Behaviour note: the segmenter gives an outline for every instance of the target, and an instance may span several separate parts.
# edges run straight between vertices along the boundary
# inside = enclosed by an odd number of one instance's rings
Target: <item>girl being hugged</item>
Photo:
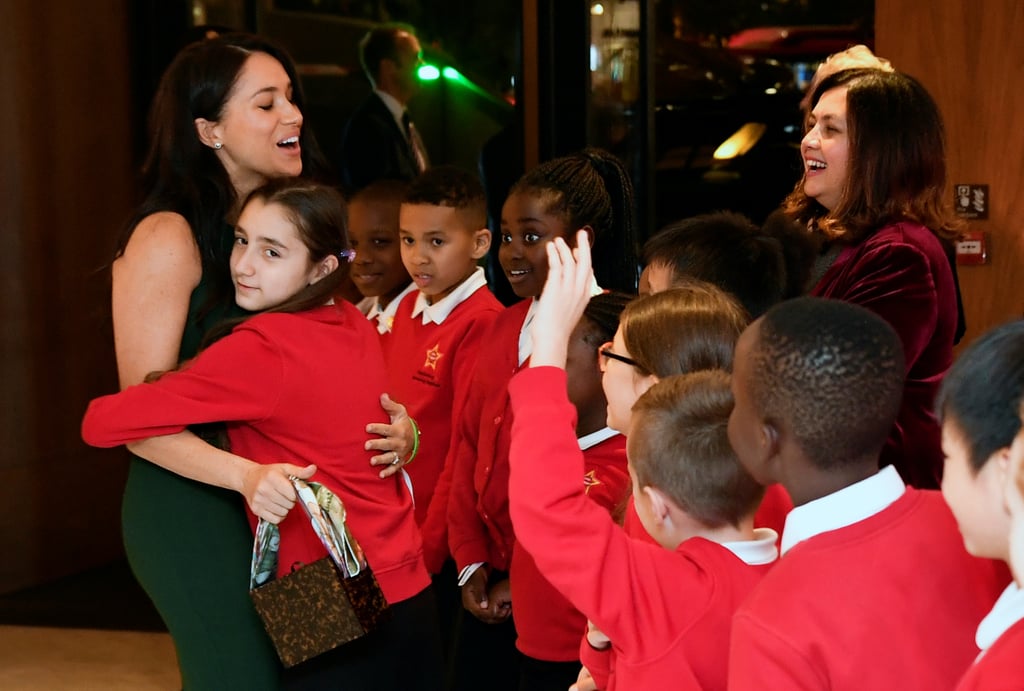
[[[290,512],[296,497],[287,475],[295,474],[325,485],[344,502],[352,534],[361,545],[392,610],[392,619],[372,635],[286,671],[285,684],[296,689],[329,683],[388,689],[435,688],[439,679],[437,642],[430,635],[436,616],[410,496],[398,475],[381,481],[365,447],[365,422],[386,418],[378,401],[387,380],[377,332],[352,304],[330,300],[347,275],[350,253],[345,232],[343,199],[329,187],[293,179],[269,182],[250,194],[236,224],[230,267],[237,305],[255,313],[179,369],[157,379],[92,401],[83,422],[83,439],[95,446],[112,446],[179,432],[194,424],[225,422],[233,454],[216,450],[220,486],[240,489],[249,501],[253,526],[258,515],[279,523],[281,540],[278,576],[289,572],[294,562],[312,563],[326,554],[302,511]],[[248,458],[279,462],[255,466]]]
[[[815,267],[811,295],[842,300],[866,307],[885,319],[899,333],[906,359],[904,395],[898,418],[880,458],[880,466],[893,464],[908,484],[923,488],[938,488],[943,461],[939,426],[931,410],[935,394],[953,359],[953,344],[958,322],[956,290],[945,244],[955,238],[958,225],[947,198],[943,124],[937,106],[919,82],[903,74],[870,69],[842,70],[822,80],[813,93],[808,132],[800,145],[806,172],[783,206],[789,215],[827,243]]]

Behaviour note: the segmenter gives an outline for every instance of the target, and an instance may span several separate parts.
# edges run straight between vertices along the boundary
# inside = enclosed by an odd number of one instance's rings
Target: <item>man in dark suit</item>
[[[343,132],[338,167],[345,190],[351,194],[379,178],[410,180],[428,167],[427,154],[420,137],[406,110],[406,106],[418,89],[417,71],[422,62],[420,45],[411,28],[403,25],[389,24],[371,30],[360,42],[360,62],[374,90],[352,115]]]

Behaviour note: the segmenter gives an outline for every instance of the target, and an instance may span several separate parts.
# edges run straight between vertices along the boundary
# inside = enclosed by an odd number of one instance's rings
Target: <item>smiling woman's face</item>
[[[835,209],[841,200],[848,176],[849,132],[847,116],[847,86],[831,89],[823,94],[813,109],[809,118],[810,128],[801,143],[801,152],[805,167],[804,182],[804,192],[830,211]]]

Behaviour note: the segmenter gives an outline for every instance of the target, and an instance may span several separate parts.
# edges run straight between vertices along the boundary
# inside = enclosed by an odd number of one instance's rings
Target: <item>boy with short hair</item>
[[[578,242],[578,265],[561,237],[547,247],[551,268],[533,325],[534,349],[530,367],[514,376],[509,387],[514,416],[511,445],[510,508],[518,540],[530,552],[544,576],[598,628],[589,641],[609,651],[607,689],[725,689],[730,622],[735,609],[776,559],[774,531],[753,528],[753,516],[764,491],[737,461],[727,440],[726,427],[732,404],[727,373],[717,370],[666,378],[649,389],[635,404],[627,440],[627,452],[638,516],[657,545],[630,539],[604,509],[589,501],[579,481],[584,461],[575,436],[574,411],[566,396],[566,319],[571,323],[588,298],[589,252],[585,238]]]
[[[1010,562],[1011,498],[1004,502],[1007,484],[1013,484],[1011,445],[1015,452],[1024,451],[1020,409],[1024,396],[1024,322],[1014,322],[988,332],[964,351],[947,374],[937,396],[936,413],[942,427],[942,443],[945,459],[942,483],[942,493],[958,523],[967,551],[974,555],[1006,562]],[[1024,687],[1024,594],[1018,581],[1009,585],[977,629],[975,640],[981,653],[960,682],[958,691],[969,691],[1011,687],[1010,680]]]
[[[393,399],[404,404],[421,429],[422,441],[416,461],[407,467],[414,488],[416,520],[422,527],[449,448],[452,421],[458,414],[485,332],[502,307],[488,290],[483,269],[476,266],[479,259],[486,255],[490,244],[490,232],[486,227],[486,203],[481,185],[474,175],[448,165],[429,169],[412,182],[401,205],[399,228],[402,261],[418,289],[404,298],[396,311],[391,334],[384,346]],[[425,553],[447,551],[447,535],[423,535]]]
[[[669,289],[688,279],[696,279],[708,282],[733,295],[743,306],[752,318],[756,318],[782,299],[786,286],[786,268],[782,245],[777,239],[765,235],[747,218],[740,214],[722,211],[688,218],[667,225],[645,242],[643,253],[650,293],[657,293]]]
[[[762,483],[780,481],[796,505],[787,518],[781,546],[783,556],[737,613],[733,626],[729,671],[729,689],[951,689],[976,655],[970,632],[1005,584],[993,564],[966,554],[953,518],[938,492],[907,488],[893,466],[878,470],[878,458],[898,411],[903,392],[904,362],[899,337],[884,320],[858,305],[816,298],[798,298],[775,306],[743,332],[737,344],[732,381],[735,404],[729,423],[729,438],[741,462]]]
[[[378,180],[363,188],[351,197],[348,204],[348,229],[350,241],[355,254],[350,271],[351,278],[363,299],[357,305],[369,319],[374,321],[383,339],[390,333],[395,314],[402,299],[416,289],[403,263],[400,249],[399,226],[400,207],[408,188],[408,183],[400,180]]]

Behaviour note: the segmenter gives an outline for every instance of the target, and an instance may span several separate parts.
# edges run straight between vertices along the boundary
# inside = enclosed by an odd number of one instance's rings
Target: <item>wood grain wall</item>
[[[89,398],[116,389],[109,312],[109,274],[105,270],[119,225],[126,219],[132,203],[131,122],[127,0],[99,0],[95,2],[0,2],[0,94],[0,294],[0,593],[48,580],[111,560],[121,552],[119,514],[126,464],[124,452],[90,450],[79,440],[79,422]]]
[[[1024,124],[1021,119],[1024,109],[1024,0],[876,0],[876,51],[891,60],[896,68],[920,79],[939,104],[946,126],[950,185],[957,183],[989,184],[990,203],[988,220],[969,221],[969,229],[988,233],[990,262],[982,266],[959,266],[968,330],[962,346],[993,326],[1024,315]]]

